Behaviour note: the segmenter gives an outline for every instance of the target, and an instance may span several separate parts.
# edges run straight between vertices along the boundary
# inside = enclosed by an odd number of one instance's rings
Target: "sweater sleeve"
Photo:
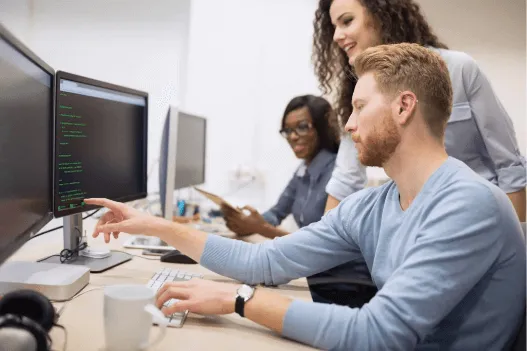
[[[208,239],[201,257],[200,264],[216,273],[250,284],[257,284],[276,285],[286,283],[294,279],[310,276],[349,261],[362,258],[361,252],[352,238],[348,224],[349,217],[345,215],[355,205],[356,201],[346,201],[330,212],[319,221],[303,228],[294,233],[258,244],[254,244],[211,235]],[[341,217],[347,220],[342,222]]]

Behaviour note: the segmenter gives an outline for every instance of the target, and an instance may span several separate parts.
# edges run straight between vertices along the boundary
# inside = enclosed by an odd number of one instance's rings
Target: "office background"
[[[244,172],[249,176],[256,176],[256,181],[251,185],[258,194],[256,206],[264,209],[276,200],[298,163],[286,142],[277,133],[285,104],[294,96],[307,93],[319,93],[310,60],[311,55],[312,25],[317,0],[72,0],[0,0],[0,21],[54,68],[149,92],[151,99],[149,113],[149,193],[158,191],[157,165],[163,123],[169,103],[177,103],[184,109],[208,118],[207,182],[204,187],[222,195],[244,184],[248,178],[241,179],[236,175]],[[439,38],[453,49],[465,51],[474,57],[488,76],[514,123],[517,138],[523,154],[527,154],[526,91],[526,5],[524,0],[510,0],[499,2],[491,0],[418,0]],[[368,173],[372,184],[385,176],[380,169],[370,169]]]

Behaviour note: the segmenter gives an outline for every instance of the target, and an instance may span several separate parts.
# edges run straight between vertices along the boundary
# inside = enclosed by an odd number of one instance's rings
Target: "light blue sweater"
[[[462,162],[450,157],[429,179],[406,212],[400,209],[398,188],[392,181],[377,188],[369,188],[351,195],[320,221],[287,236],[256,245],[214,236],[209,236],[200,263],[215,272],[251,284],[264,283],[272,285],[285,283],[293,279],[312,275],[348,261],[364,257],[379,292],[371,301],[360,309],[298,301],[291,303],[284,320],[283,336],[324,349],[347,350],[436,350],[483,351],[502,350],[514,337],[525,311],[526,286],[526,250],[521,228],[511,203],[503,191],[476,174]]]

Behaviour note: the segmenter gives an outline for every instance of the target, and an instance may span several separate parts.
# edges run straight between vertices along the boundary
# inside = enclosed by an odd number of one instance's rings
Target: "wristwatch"
[[[242,317],[244,317],[244,311],[245,303],[250,300],[253,296],[256,289],[248,285],[242,285],[237,291],[236,299],[235,304],[235,312],[239,314]]]

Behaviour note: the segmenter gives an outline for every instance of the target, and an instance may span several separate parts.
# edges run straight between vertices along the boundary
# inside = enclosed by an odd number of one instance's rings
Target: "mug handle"
[[[166,333],[166,329],[168,325],[168,320],[163,313],[157,307],[152,304],[147,304],[144,309],[145,311],[152,315],[154,321],[161,329],[158,336],[156,337],[154,341],[145,344],[140,347],[143,349],[147,349],[152,347],[159,343],[164,337]]]

